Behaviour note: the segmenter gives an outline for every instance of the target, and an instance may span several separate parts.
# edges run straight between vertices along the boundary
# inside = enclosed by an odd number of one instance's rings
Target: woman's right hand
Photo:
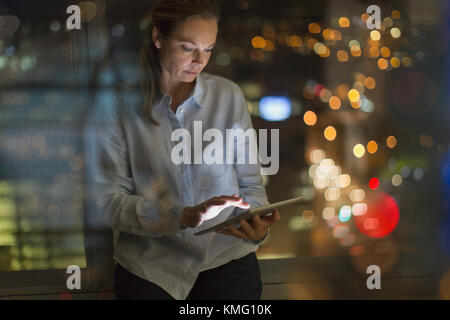
[[[200,226],[203,222],[214,218],[224,209],[231,206],[238,207],[244,209],[249,209],[251,204],[244,202],[242,198],[236,195],[230,196],[226,196],[224,195],[219,197],[214,197],[208,200],[193,207],[188,207],[184,208],[181,216],[180,223],[180,228],[195,227]]]

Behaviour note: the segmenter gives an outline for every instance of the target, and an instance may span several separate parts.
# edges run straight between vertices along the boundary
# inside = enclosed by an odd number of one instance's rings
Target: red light
[[[372,190],[376,190],[379,187],[380,183],[378,178],[373,178],[372,179],[371,178],[369,182],[369,186]]]
[[[324,89],[326,88],[321,84],[317,84],[314,88],[314,92],[317,97],[321,96],[320,95],[320,92]]]
[[[387,194],[380,192],[376,192],[368,202],[368,211],[363,215],[353,217],[355,224],[359,231],[369,237],[374,238],[381,238],[386,236],[392,232],[398,224],[399,218],[399,208],[394,198]]]

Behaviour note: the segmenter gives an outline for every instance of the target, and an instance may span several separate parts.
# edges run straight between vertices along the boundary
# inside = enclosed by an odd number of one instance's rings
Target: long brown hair
[[[141,49],[141,83],[144,97],[145,109],[145,113],[149,118],[152,123],[158,126],[160,124],[152,117],[152,106],[156,97],[157,93],[160,93],[159,82],[161,75],[161,68],[158,50],[154,44],[152,38],[152,31],[155,26],[163,37],[168,37],[176,27],[178,23],[185,21],[187,18],[197,16],[207,19],[215,19],[219,24],[220,14],[219,8],[215,0],[158,0],[149,15],[150,23],[145,31],[143,45]]]

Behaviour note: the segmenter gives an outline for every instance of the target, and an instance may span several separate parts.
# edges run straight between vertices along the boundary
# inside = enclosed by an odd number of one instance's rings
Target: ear
[[[154,44],[156,48],[160,49],[161,47],[161,37],[160,33],[156,27],[153,27],[152,32],[152,39]]]

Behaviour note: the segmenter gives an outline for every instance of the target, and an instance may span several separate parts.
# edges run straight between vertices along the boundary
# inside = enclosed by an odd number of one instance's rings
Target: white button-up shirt
[[[219,129],[226,138],[226,129],[252,129],[252,123],[242,91],[235,83],[224,78],[203,72],[197,76],[195,86],[190,95],[174,113],[170,109],[172,98],[169,94],[158,95],[152,110],[153,117],[159,122],[160,126],[153,125],[146,117],[140,93],[124,90],[121,99],[114,99],[114,93],[102,95],[90,116],[85,131],[85,142],[90,193],[98,211],[110,227],[118,233],[114,254],[114,259],[132,273],[160,286],[176,299],[186,299],[196,280],[199,272],[220,266],[232,260],[237,259],[257,250],[259,243],[213,232],[200,236],[194,236],[195,232],[214,225],[244,210],[232,207],[224,209],[216,218],[204,222],[197,228],[180,229],[180,216],[184,207],[196,205],[215,196],[238,194],[253,207],[269,204],[260,174],[260,164],[204,164],[175,164],[171,158],[173,147],[180,142],[171,140],[172,132],[177,129],[187,129],[194,141],[194,121],[201,121],[203,131],[212,128]],[[203,148],[211,142],[202,141]]]

